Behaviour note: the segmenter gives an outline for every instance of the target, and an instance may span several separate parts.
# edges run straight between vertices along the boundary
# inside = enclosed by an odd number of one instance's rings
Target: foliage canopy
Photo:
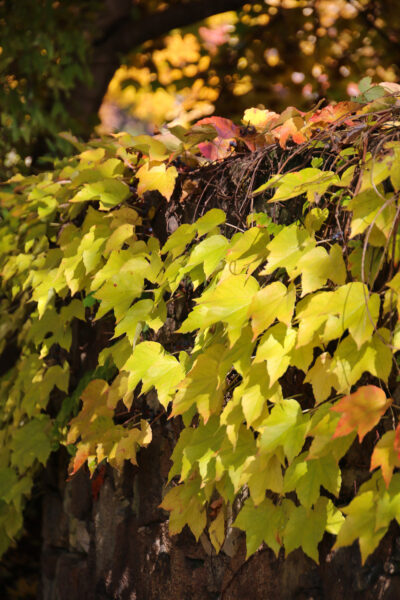
[[[104,460],[119,470],[127,459],[136,464],[138,449],[150,443],[153,419],[175,419],[182,427],[173,453],[170,480],[162,505],[170,514],[170,532],[175,535],[187,524],[198,539],[206,529],[216,552],[224,548],[225,533],[233,526],[246,532],[248,556],[265,542],[276,554],[282,546],[287,554],[298,547],[318,561],[318,544],[326,531],[337,535],[335,548],[359,540],[363,561],[376,547],[393,519],[399,519],[400,475],[398,408],[399,295],[400,147],[398,136],[398,90],[363,81],[357,101],[341,103],[305,113],[291,107],[281,114],[259,109],[246,110],[242,127],[220,117],[201,120],[190,129],[172,128],[168,135],[136,136],[122,133],[82,144],[70,136],[78,154],[55,163],[53,170],[30,176],[16,175],[2,187],[0,198],[0,320],[3,375],[0,384],[0,549],[3,553],[22,528],[22,510],[38,468],[61,443],[71,452],[71,476],[86,463],[93,474]],[[165,241],[156,237],[156,217],[159,204],[177,220],[184,221],[185,206],[192,203],[194,218],[174,229]],[[202,172],[231,184],[230,211],[220,210],[218,193],[202,185]],[[355,479],[348,467],[359,444],[368,460]],[[246,164],[241,176],[235,167]]]

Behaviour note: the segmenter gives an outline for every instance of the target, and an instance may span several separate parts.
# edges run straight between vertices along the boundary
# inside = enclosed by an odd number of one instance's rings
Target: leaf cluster
[[[201,121],[189,131],[174,129],[167,138],[122,134],[78,145],[78,155],[55,164],[54,170],[30,177],[16,176],[1,188],[0,253],[1,290],[0,305],[1,350],[4,358],[14,346],[17,359],[7,367],[0,381],[0,550],[4,551],[22,528],[22,510],[37,470],[61,442],[71,451],[70,475],[87,463],[92,474],[105,460],[119,470],[127,459],[136,465],[138,448],[149,445],[153,420],[178,419],[183,425],[172,455],[171,477],[161,506],[170,512],[170,532],[176,535],[187,524],[198,539],[206,530],[216,551],[225,550],[225,535],[232,524],[246,532],[248,556],[264,542],[276,553],[283,547],[287,554],[298,547],[318,561],[318,545],[325,532],[337,535],[335,548],[359,540],[363,561],[376,547],[392,520],[398,518],[400,450],[397,397],[400,297],[398,225],[400,221],[399,192],[400,143],[397,136],[397,99],[387,94],[367,104],[335,105],[306,115],[291,111],[279,116],[254,109],[244,115],[245,131],[226,120]],[[229,161],[235,150],[223,144],[228,139],[242,146],[241,152],[260,161],[267,153],[298,158],[297,162],[284,161],[261,185],[246,192],[267,202],[265,212],[249,214],[246,227],[229,230],[226,212],[216,207],[179,226],[162,245],[154,234],[146,198],[161,194],[169,204],[191,202],[187,187],[212,160]],[[352,449],[362,443],[366,454],[365,481],[349,480]],[[285,225],[269,210],[293,204],[302,206]]]

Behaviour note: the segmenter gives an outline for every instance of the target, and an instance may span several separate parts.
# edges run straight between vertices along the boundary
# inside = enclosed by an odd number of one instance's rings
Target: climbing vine
[[[399,520],[400,476],[399,374],[400,328],[399,224],[400,156],[397,91],[364,83],[359,99],[302,113],[291,107],[281,114],[249,108],[240,126],[218,116],[204,119],[188,130],[178,127],[156,137],[120,134],[83,144],[65,135],[78,149],[75,157],[55,162],[53,171],[11,178],[0,190],[0,323],[2,355],[0,389],[0,552],[4,552],[23,527],[23,509],[39,468],[61,444],[71,453],[70,477],[87,464],[92,475],[105,460],[119,470],[127,459],[136,465],[138,449],[151,443],[153,420],[176,420],[180,433],[171,458],[172,465],[162,507],[170,513],[170,532],[176,535],[187,524],[198,540],[205,530],[218,553],[231,526],[245,531],[249,556],[264,543],[276,553],[300,548],[317,562],[318,545],[326,531],[336,535],[335,549],[359,540],[363,561],[375,549],[394,518]],[[235,162],[250,165],[235,187],[241,203],[231,197],[232,212],[216,206],[214,190],[207,195],[202,177],[223,178]],[[182,222],[192,201],[194,217],[173,228],[165,242],[157,233],[156,216],[162,213]],[[352,458],[360,445],[366,460],[363,470],[354,471]]]

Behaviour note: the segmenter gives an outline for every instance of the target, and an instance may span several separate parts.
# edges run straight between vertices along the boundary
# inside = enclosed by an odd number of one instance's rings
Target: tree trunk
[[[140,450],[138,468],[127,464],[122,475],[109,468],[91,481],[83,468],[72,480],[66,483],[66,457],[58,456],[48,467],[46,475],[48,487],[43,503],[42,585],[39,597],[43,600],[329,600],[397,600],[400,596],[400,529],[394,525],[377,550],[362,567],[357,545],[331,552],[332,538],[327,535],[320,545],[320,566],[316,564],[298,549],[285,559],[281,554],[277,559],[269,549],[262,548],[246,562],[245,557],[245,540],[237,530],[232,530],[229,543],[224,546],[225,551],[217,556],[204,536],[197,543],[187,528],[179,536],[168,535],[167,515],[159,506],[170,465],[169,458],[175,433],[170,425],[153,425],[154,439],[149,448]]]
[[[79,84],[76,89],[71,95],[70,106],[72,116],[77,120],[81,130],[89,136],[96,119],[98,111],[113,75],[120,65],[123,56],[133,52],[142,44],[147,41],[156,39],[176,28],[188,26],[212,15],[233,10],[238,10],[244,3],[251,4],[257,0],[207,0],[191,0],[174,4],[163,10],[142,16],[135,15],[132,11],[132,0],[105,0],[103,9],[94,28],[94,32],[90,36],[92,40],[90,65],[91,79],[86,85]]]

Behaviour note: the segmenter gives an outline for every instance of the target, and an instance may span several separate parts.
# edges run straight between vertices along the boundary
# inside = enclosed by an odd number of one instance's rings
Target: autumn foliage
[[[151,443],[153,420],[174,420],[180,432],[171,459],[170,480],[161,506],[170,513],[170,532],[177,535],[187,524],[198,539],[206,530],[217,553],[224,548],[225,534],[232,525],[246,532],[248,556],[265,543],[276,553],[300,548],[318,562],[318,546],[325,532],[337,535],[335,548],[359,540],[363,560],[374,550],[398,512],[400,494],[400,430],[397,406],[400,296],[399,186],[398,88],[372,85],[366,78],[356,99],[306,112],[289,107],[281,114],[256,108],[247,109],[240,124],[221,117],[204,118],[190,128],[175,127],[157,136],[118,134],[82,144],[66,134],[78,154],[55,163],[53,170],[26,177],[17,175],[3,185],[0,196],[0,324],[4,364],[0,387],[0,548],[2,553],[21,531],[23,508],[38,469],[61,444],[71,453],[70,477],[87,464],[93,476],[106,462],[121,470],[125,460],[140,464],[139,449]],[[366,464],[359,478],[349,481],[349,468],[356,445],[362,444]],[[158,239],[157,218],[161,214],[175,217],[166,240]]]

